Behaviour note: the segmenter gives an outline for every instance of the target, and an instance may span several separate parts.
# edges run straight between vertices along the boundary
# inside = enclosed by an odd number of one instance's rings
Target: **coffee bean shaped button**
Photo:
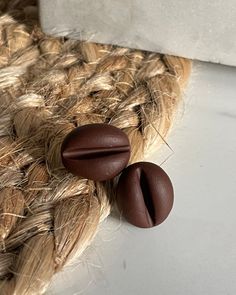
[[[121,130],[109,124],[88,124],[76,128],[65,137],[61,147],[61,155],[63,164],[72,174],[96,181],[102,181],[110,179],[116,176],[127,166],[130,156],[130,144],[127,135]]]
[[[174,196],[173,187],[170,179],[161,167],[149,162],[140,162],[129,166],[122,172],[117,187],[117,204],[121,213],[126,219],[130,223],[138,227],[147,228],[161,224],[168,216],[173,206]]]

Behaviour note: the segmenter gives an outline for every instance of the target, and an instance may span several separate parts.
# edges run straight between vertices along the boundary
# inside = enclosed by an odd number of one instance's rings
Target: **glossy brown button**
[[[66,136],[62,144],[61,151],[62,162],[69,171],[74,174],[91,180],[102,181],[110,179],[116,176],[127,166],[130,156],[130,144],[127,135],[121,130],[111,125],[105,124],[90,124],[81,126],[75,129]]]
[[[129,166],[122,173],[117,186],[117,204],[119,209],[128,222],[138,227],[147,228],[161,224],[168,216],[173,206],[174,196],[172,184],[168,176],[161,167],[149,162],[140,162]]]

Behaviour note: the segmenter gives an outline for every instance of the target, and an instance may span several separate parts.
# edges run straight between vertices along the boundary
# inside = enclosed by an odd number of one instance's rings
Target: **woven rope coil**
[[[191,62],[183,58],[105,45],[49,37],[42,33],[37,21],[37,8],[34,1],[14,1],[1,1],[0,8],[0,74],[0,294],[6,295],[43,294],[52,276],[63,268],[65,264],[82,253],[92,240],[98,225],[109,213],[114,193],[114,182],[99,183],[76,177],[67,172],[62,165],[60,155],[61,144],[66,134],[76,127],[88,123],[108,123],[118,127],[128,134],[132,149],[130,163],[141,160],[151,147],[164,139],[172,123],[174,114],[190,72]]]

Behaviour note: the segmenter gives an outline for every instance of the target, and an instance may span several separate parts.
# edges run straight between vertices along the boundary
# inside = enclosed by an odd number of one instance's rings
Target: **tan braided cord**
[[[99,223],[109,214],[115,189],[113,180],[105,183],[95,182],[74,176],[65,170],[61,163],[60,148],[65,135],[77,126],[89,123],[108,123],[118,127],[128,134],[131,143],[132,153],[130,163],[143,159],[152,145],[156,148],[164,139],[172,124],[175,112],[181,99],[181,94],[190,74],[191,62],[183,58],[105,45],[94,44],[63,38],[53,38],[42,33],[37,21],[37,8],[34,0],[21,0],[6,1],[0,0],[0,165],[0,295],[27,295],[44,293],[53,275],[60,270],[75,257],[79,256],[90,243],[96,232]]]

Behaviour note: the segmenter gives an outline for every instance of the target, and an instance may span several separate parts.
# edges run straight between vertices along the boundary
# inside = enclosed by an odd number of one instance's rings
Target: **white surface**
[[[65,295],[79,294],[90,295],[219,295],[236,295],[236,289],[236,141],[236,68],[220,66],[209,64],[195,63],[191,82],[187,94],[184,114],[168,141],[174,151],[173,155],[167,160],[163,166],[172,179],[175,190],[175,203],[173,211],[167,221],[160,226],[150,230],[138,229],[111,217],[102,226],[96,239],[77,265],[72,266],[65,272],[58,275],[48,294]],[[158,164],[170,155],[170,151],[164,147],[162,152],[151,158]]]
[[[104,43],[116,44],[128,47],[139,48],[147,50],[178,55],[190,58],[232,65],[236,65],[236,4],[235,0],[182,0],[180,1],[172,0],[101,0],[97,1],[91,0],[40,0],[41,25],[46,33],[67,36]]]

